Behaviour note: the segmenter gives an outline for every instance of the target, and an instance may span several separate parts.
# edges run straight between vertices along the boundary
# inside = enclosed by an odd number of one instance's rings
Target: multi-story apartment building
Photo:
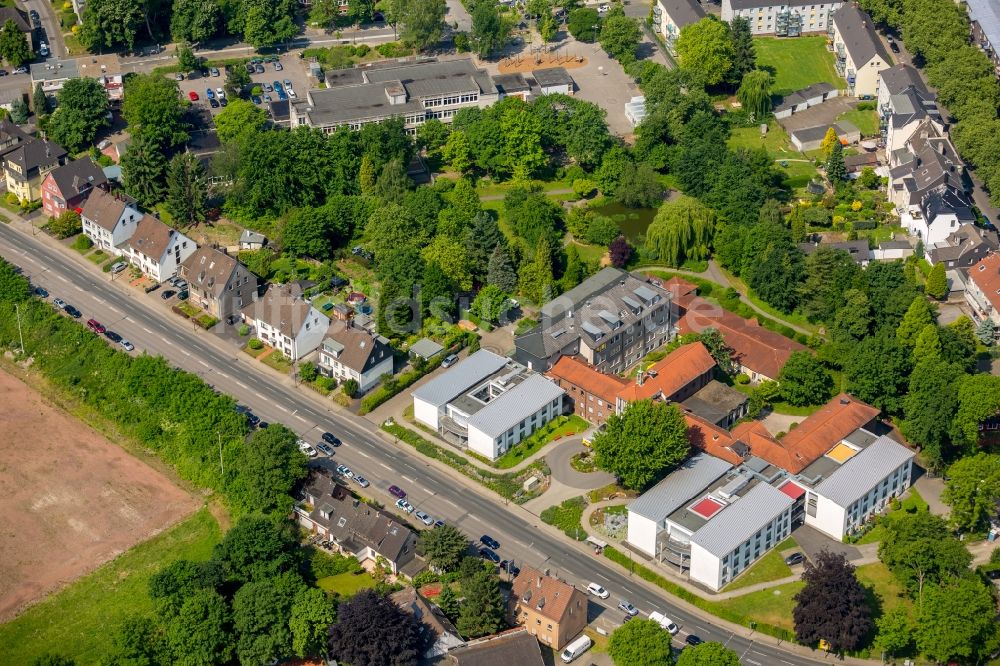
[[[414,133],[417,127],[433,117],[449,123],[459,109],[470,107],[484,108],[499,100],[500,93],[486,70],[477,68],[471,58],[457,60],[424,62],[405,64],[391,63],[386,66],[373,66],[331,71],[326,76],[326,88],[309,90],[304,98],[292,101],[289,112],[291,127],[306,126],[319,128],[328,133],[345,126],[358,131],[364,124],[380,122],[395,117],[403,118],[407,132]]]
[[[831,24],[832,16],[844,3],[839,0],[830,1],[800,0],[721,0],[721,19],[728,22],[738,15],[749,21],[752,33],[758,35],[797,36],[804,33],[827,32]]]
[[[585,594],[568,583],[528,566],[524,566],[513,582],[508,604],[508,612],[511,623],[523,626],[542,643],[557,651],[583,631],[587,624],[587,599]]]
[[[878,98],[879,72],[890,67],[891,59],[876,31],[871,17],[855,4],[851,3],[843,6],[833,15],[832,28],[832,38],[836,59],[835,65],[838,73],[848,82],[848,94],[863,97]]]
[[[236,315],[246,306],[257,299],[259,278],[235,258],[220,250],[207,246],[201,246],[180,265],[180,276],[188,282],[191,299],[212,316],[222,319]]]
[[[673,51],[673,46],[680,33],[681,29],[699,21],[707,15],[698,0],[657,0],[653,5],[652,19],[654,28],[662,35],[668,47]]]
[[[577,286],[542,306],[539,325],[515,339],[515,359],[523,365],[540,372],[548,371],[561,356],[577,355],[600,372],[614,374],[630,368],[648,353],[670,340],[675,334],[670,294],[645,280],[613,267],[606,267]]]
[[[969,16],[973,43],[983,50],[994,66],[998,77],[1000,77],[1000,8],[995,0],[965,0],[967,11]]]

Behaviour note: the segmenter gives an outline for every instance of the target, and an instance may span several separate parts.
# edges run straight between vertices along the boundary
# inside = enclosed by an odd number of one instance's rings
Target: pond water
[[[617,203],[612,203],[590,209],[595,212],[613,219],[629,241],[635,241],[644,234],[653,220],[657,212],[657,208],[629,208]]]

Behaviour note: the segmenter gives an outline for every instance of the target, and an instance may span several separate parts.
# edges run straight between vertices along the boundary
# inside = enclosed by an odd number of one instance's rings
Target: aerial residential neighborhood
[[[0,666],[168,665],[535,666],[808,666],[822,663],[974,666],[1000,662],[1000,9],[988,0],[850,0],[822,3],[761,0],[535,0],[263,1],[10,0],[0,10],[0,348],[0,390],[6,407],[0,432]]]

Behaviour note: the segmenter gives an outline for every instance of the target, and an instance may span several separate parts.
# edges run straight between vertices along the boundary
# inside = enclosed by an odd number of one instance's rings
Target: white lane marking
[[[611,582],[609,578],[600,573],[596,573],[595,575],[605,581],[610,583]]]
[[[622,586],[622,590],[623,589],[630,594],[635,594],[632,590],[626,587]]]
[[[371,457],[370,455],[362,451],[358,450],[357,453],[362,456],[370,459]]]
[[[198,359],[199,363],[206,367],[211,367],[210,365],[203,360],[202,359]]]
[[[236,380],[236,383],[241,387],[246,390],[249,390],[249,387],[245,385],[245,384],[238,380]]]
[[[460,508],[453,502],[444,497],[439,498],[444,502],[456,509]]]
[[[66,278],[59,274],[54,274],[56,278],[65,283],[69,283],[69,282]]]
[[[761,666],[760,662],[748,659],[743,660],[748,664],[751,664],[755,666]]]
[[[391,467],[386,464],[382,462],[378,463],[384,468],[391,471],[392,469]]]
[[[795,666],[793,662],[788,661],[784,659],[780,659],[783,663],[788,664],[791,666]]]
[[[415,483],[415,480],[407,476],[403,475],[402,478],[408,482],[411,483]]]
[[[184,355],[189,357],[192,355],[187,350],[182,348],[181,351]]]
[[[148,328],[144,326],[143,325],[143,330],[148,334],[152,335],[153,333],[153,331]]]

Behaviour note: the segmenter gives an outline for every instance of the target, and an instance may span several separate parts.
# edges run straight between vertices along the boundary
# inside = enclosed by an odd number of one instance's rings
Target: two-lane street
[[[620,570],[582,545],[569,543],[520,506],[506,506],[503,500],[450,471],[429,463],[405,445],[395,445],[369,421],[353,416],[319,397],[292,388],[237,349],[233,342],[212,338],[214,334],[192,330],[189,324],[169,311],[157,292],[147,295],[96,271],[81,258],[53,246],[50,240],[25,234],[8,225],[0,225],[0,254],[21,267],[32,282],[83,311],[83,319],[93,317],[136,344],[138,350],[162,355],[179,367],[189,370],[254,410],[264,421],[284,423],[315,445],[324,430],[337,434],[344,443],[326,465],[342,463],[371,480],[372,487],[363,491],[392,506],[386,487],[392,483],[404,488],[412,505],[461,528],[475,541],[486,532],[501,541],[500,556],[550,571],[582,588],[594,580],[610,590],[611,598],[591,604],[591,615],[610,630],[620,623],[624,614],[615,607],[622,598],[632,602],[643,616],[656,609],[671,617],[682,628],[674,643],[679,647],[688,633],[724,643],[741,655],[743,663],[758,666],[777,664],[813,664],[825,661],[818,652],[815,658],[765,636],[733,634],[699,611],[695,611]]]

